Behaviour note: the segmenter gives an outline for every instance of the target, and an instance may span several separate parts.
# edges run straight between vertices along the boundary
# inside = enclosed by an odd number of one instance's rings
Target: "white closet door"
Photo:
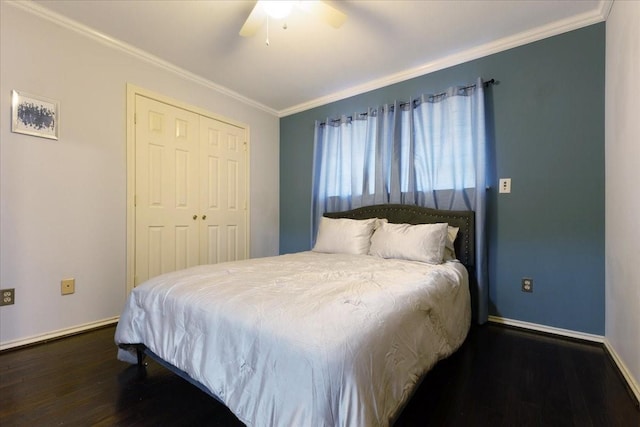
[[[248,258],[247,237],[247,199],[248,195],[247,174],[248,162],[245,129],[206,117],[200,116],[201,149],[200,154],[201,211],[203,215],[200,237],[200,264],[207,264],[244,259]]]
[[[135,185],[136,189],[135,210],[135,285],[160,274],[199,264],[199,229],[200,225],[198,164],[199,150],[199,116],[195,113],[136,94],[135,101],[136,118],[135,131]]]

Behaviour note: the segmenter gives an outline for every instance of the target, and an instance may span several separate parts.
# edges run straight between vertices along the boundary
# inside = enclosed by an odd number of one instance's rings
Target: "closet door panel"
[[[201,176],[205,179],[201,180],[202,213],[207,218],[202,221],[204,231],[201,235],[201,263],[212,263],[247,259],[247,171],[248,167],[245,130],[236,126],[217,120],[201,116],[200,121],[201,146],[200,153]],[[215,233],[209,228],[215,226]]]
[[[199,182],[198,178],[199,138],[199,116],[189,111],[138,95],[136,99],[135,148],[136,161],[135,232],[135,285],[160,274],[195,265],[199,263]]]

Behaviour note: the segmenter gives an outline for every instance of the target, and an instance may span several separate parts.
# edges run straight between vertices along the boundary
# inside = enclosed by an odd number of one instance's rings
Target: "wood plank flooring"
[[[398,419],[396,426],[640,426],[640,412],[613,363],[601,346],[556,338],[492,324],[473,328],[460,350],[448,359],[439,363],[427,376]],[[22,349],[0,353],[0,425],[4,426],[239,426],[243,425],[223,405],[154,362],[150,360],[145,372],[116,360],[116,349],[113,343],[114,326]]]

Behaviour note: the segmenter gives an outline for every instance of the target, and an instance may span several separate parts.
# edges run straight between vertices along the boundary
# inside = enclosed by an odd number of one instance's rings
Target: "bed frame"
[[[370,218],[385,218],[392,223],[424,224],[429,223],[446,223],[459,229],[454,245],[457,258],[469,271],[469,280],[473,302],[475,275],[474,270],[475,260],[475,213],[471,211],[452,211],[433,209],[408,205],[386,204],[362,207],[347,211],[326,213],[323,215],[330,218],[368,219]],[[162,359],[151,351],[143,344],[129,344],[120,346],[127,349],[135,349],[137,356],[138,368],[145,370],[145,355],[149,357],[219,401],[222,400],[200,383],[191,378],[188,374]]]

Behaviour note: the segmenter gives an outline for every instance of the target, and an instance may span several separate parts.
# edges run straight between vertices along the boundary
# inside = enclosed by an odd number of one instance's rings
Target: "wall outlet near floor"
[[[61,282],[61,293],[62,295],[66,295],[73,294],[75,291],[75,280],[74,278],[71,278],[67,279],[63,279]]]
[[[13,305],[15,302],[15,289],[11,288],[13,289],[4,289],[0,290],[0,306],[9,305]]]
[[[521,289],[523,292],[527,292],[532,293],[533,291],[533,279],[531,278],[522,278],[521,285]]]

